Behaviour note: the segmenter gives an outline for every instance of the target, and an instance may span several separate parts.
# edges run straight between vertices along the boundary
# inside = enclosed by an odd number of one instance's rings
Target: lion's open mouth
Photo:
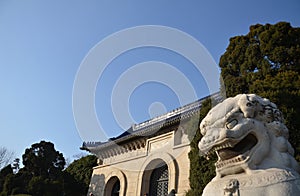
[[[253,148],[257,143],[257,139],[254,135],[250,134],[243,139],[232,147],[229,147],[232,145],[227,145],[227,147],[216,150],[216,151],[218,155],[221,160],[222,161],[230,159],[239,155],[241,155]]]

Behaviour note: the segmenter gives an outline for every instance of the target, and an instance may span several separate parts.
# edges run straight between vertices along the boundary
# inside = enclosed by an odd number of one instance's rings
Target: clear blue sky
[[[56,149],[64,153],[65,159],[81,152],[79,148],[84,140],[102,140],[106,138],[82,138],[82,134],[77,130],[72,108],[72,98],[73,86],[76,74],[84,58],[97,43],[112,34],[127,28],[143,25],[160,25],[175,28],[190,35],[202,43],[217,63],[229,44],[229,37],[246,34],[252,24],[276,23],[280,21],[290,22],[294,27],[300,27],[300,4],[298,0],[270,0],[236,1],[232,0],[224,1],[200,1],[196,0],[186,1],[163,0],[141,1],[95,1],[71,0],[67,1],[11,0],[0,0],[0,90],[1,94],[0,103],[0,145],[14,151],[19,158],[31,144],[44,140],[54,142]],[[95,105],[97,114],[108,138],[120,134],[122,130],[115,120],[112,112],[110,96],[114,85],[122,73],[132,66],[145,61],[155,61],[164,62],[174,66],[188,77],[196,91],[198,99],[208,94],[207,88],[201,77],[188,61],[171,51],[149,47],[131,50],[121,55],[112,62],[107,68],[100,79],[95,92]],[[148,82],[138,87],[131,95],[129,103],[130,113],[136,122],[141,122],[152,117],[180,106],[177,95],[181,92],[173,92],[168,86],[153,82]],[[128,122],[128,127],[132,122]]]

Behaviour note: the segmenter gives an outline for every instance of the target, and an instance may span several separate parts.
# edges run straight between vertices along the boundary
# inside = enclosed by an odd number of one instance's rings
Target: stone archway
[[[120,179],[119,181],[118,177],[114,176],[115,177],[111,177],[108,181],[105,188],[105,196],[119,196],[120,192]]]
[[[106,178],[105,183],[104,196],[125,196],[126,192],[126,185],[127,187],[125,175],[120,171],[116,169],[110,173]]]
[[[171,189],[176,189],[176,182],[177,174],[175,165],[175,161],[172,157],[172,156],[167,153],[156,153],[149,156],[142,166],[140,170],[139,178],[138,178],[140,187],[137,194],[142,196],[146,193],[150,194],[148,192],[152,190],[150,185],[154,186],[153,189],[158,187],[154,187],[157,186],[166,187],[168,188],[164,188],[163,192],[173,190]],[[164,172],[164,176],[158,176],[160,175],[154,176],[155,174],[160,172]],[[156,185],[153,185],[154,181],[161,181],[161,183],[157,183]]]

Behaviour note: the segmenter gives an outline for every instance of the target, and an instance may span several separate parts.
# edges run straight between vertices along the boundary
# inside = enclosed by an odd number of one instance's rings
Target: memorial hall
[[[105,196],[118,195],[122,196],[129,195],[134,195],[163,196],[171,193],[178,195],[185,195],[190,188],[189,183],[190,162],[188,155],[190,148],[190,138],[193,138],[187,134],[186,125],[193,116],[198,116],[203,102],[207,97],[201,99],[176,109],[160,116],[148,120],[139,124],[135,124],[119,136],[112,138],[105,142],[84,142],[81,149],[86,150],[98,157],[98,165],[94,167],[89,189],[89,193],[94,195]],[[215,100],[221,100],[219,93],[210,96]]]

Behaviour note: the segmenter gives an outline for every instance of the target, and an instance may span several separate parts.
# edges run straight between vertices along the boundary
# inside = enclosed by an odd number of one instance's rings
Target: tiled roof
[[[88,150],[86,151],[95,150],[99,150],[124,142],[134,139],[152,135],[158,131],[159,129],[173,125],[179,122],[184,119],[186,119],[190,117],[196,113],[199,112],[203,101],[210,97],[219,102],[223,99],[222,98],[219,93],[216,93],[198,100],[189,104],[185,105],[167,113],[162,115],[143,122],[141,123],[132,125],[129,129],[118,136],[110,139],[106,142],[84,142],[81,148],[83,150]]]

